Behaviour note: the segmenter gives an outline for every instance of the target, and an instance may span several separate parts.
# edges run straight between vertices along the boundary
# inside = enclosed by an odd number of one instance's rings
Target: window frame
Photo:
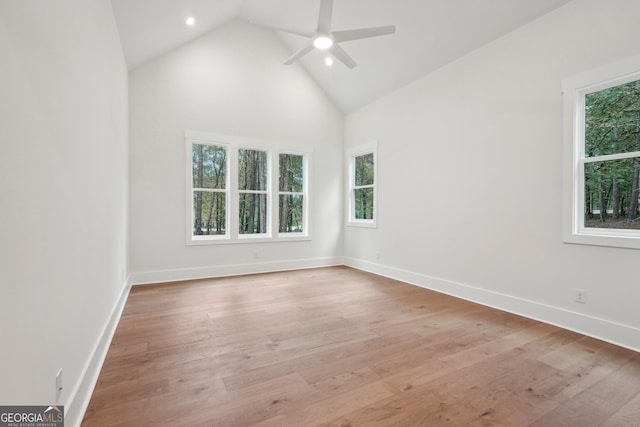
[[[235,166],[232,162],[232,173],[235,177],[235,186],[231,188],[231,193],[235,196],[233,204],[230,208],[230,212],[235,220],[235,225],[231,225],[236,234],[237,240],[249,240],[269,238],[272,236],[272,224],[273,220],[272,215],[273,194],[272,189],[272,150],[262,146],[252,145],[240,145],[234,148],[234,156]],[[239,187],[239,150],[266,152],[266,165],[267,173],[265,190],[241,190]],[[240,210],[239,206],[241,194],[262,194],[266,195],[267,211],[266,233],[248,233],[244,234],[239,232],[239,218]]]
[[[280,238],[288,238],[305,237],[308,233],[309,219],[309,177],[310,157],[308,153],[292,150],[287,150],[285,149],[278,152],[274,159],[277,163],[274,167],[278,172],[277,177],[277,181],[274,186],[276,190],[276,201],[277,205],[273,208],[278,211],[278,219],[276,228],[277,234]],[[302,232],[280,232],[279,226],[280,196],[282,195],[302,195],[303,199],[302,211],[303,210]],[[280,178],[279,174],[280,166],[280,155],[289,155],[302,156],[303,176],[303,181],[302,192],[289,192],[280,190]]]
[[[379,143],[375,140],[357,146],[352,148],[347,151],[347,174],[348,178],[347,193],[347,218],[346,225],[354,227],[377,228],[377,223],[378,211],[377,207],[378,201],[378,156],[377,152]],[[362,188],[373,188],[373,194],[372,219],[359,219],[355,218],[355,191]],[[368,154],[373,154],[373,185],[357,186],[355,180],[356,158]]]
[[[586,95],[640,79],[640,54],[627,59],[576,75],[563,80],[562,85],[564,100],[564,200],[563,227],[563,241],[569,243],[626,248],[640,249],[640,230],[585,227],[585,180],[584,165],[589,163],[639,157],[640,152],[633,152],[587,157],[585,153],[585,99]]]
[[[310,181],[313,149],[306,146],[225,135],[185,130],[186,198],[186,246],[230,244],[311,240],[311,208]],[[226,235],[193,236],[194,217],[193,204],[192,152],[192,144],[201,144],[225,147],[227,151],[226,200]],[[238,169],[239,152],[242,149],[263,151],[267,153],[267,233],[253,234],[240,234],[239,229],[239,205],[240,197]],[[279,233],[279,158],[280,154],[293,154],[303,156],[304,171],[303,224],[303,233]],[[243,192],[254,193],[248,190]]]
[[[190,218],[187,222],[187,232],[190,238],[191,244],[204,244],[201,242],[218,241],[224,241],[229,239],[230,235],[230,228],[229,205],[231,203],[230,176],[230,150],[228,144],[216,141],[209,140],[205,140],[201,138],[191,138],[186,145],[186,155],[188,164],[187,171],[188,190],[187,193],[187,218]],[[209,145],[226,149],[226,166],[225,187],[224,191],[217,189],[198,189],[193,187],[193,177],[192,148],[194,144],[203,145]],[[193,208],[193,199],[196,191],[204,191],[211,192],[219,192],[225,194],[225,234],[197,236],[193,234],[195,215]]]

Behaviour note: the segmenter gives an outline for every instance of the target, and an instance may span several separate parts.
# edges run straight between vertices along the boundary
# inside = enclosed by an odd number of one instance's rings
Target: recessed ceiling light
[[[330,38],[326,36],[319,36],[314,39],[313,43],[316,48],[321,49],[326,49],[330,48],[333,44],[333,40]]]
[[[325,61],[326,66],[331,67],[333,64],[333,59],[331,57],[327,57],[326,56]]]
[[[195,22],[195,18],[193,17],[188,17],[185,22],[187,26],[194,26]]]

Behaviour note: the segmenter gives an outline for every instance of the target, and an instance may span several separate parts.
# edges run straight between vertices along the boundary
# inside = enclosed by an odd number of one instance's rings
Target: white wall
[[[131,266],[134,283],[162,281],[340,263],[342,206],[341,189],[341,159],[344,116],[317,86],[299,65],[287,66],[281,64],[290,54],[272,32],[236,20],[157,59],[132,71],[130,75],[131,167]],[[208,132],[309,146],[313,147],[312,188],[312,241],[287,243],[265,243],[195,246],[185,246],[186,214],[185,151],[184,130]]]
[[[81,414],[84,396],[74,400],[85,379],[84,373],[94,359],[94,351],[124,286],[127,267],[127,72],[109,0],[59,0],[54,2],[24,1],[0,1],[0,384],[0,404],[47,405],[55,402],[55,373],[63,367],[63,392],[59,403],[65,405],[71,426]]]
[[[640,334],[638,262],[640,253],[635,250],[562,244],[562,98],[560,87],[563,78],[640,52],[639,2],[634,0],[579,0],[569,4],[346,117],[344,146],[348,147],[374,139],[379,139],[379,212],[377,229],[345,228],[345,255],[349,264],[534,317],[640,349]],[[585,305],[574,303],[574,288],[586,289],[588,301]]]

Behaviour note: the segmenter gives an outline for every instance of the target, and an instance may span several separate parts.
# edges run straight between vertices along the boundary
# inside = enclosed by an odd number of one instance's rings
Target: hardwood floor
[[[345,267],[330,268],[136,287],[132,289],[82,426],[442,426],[640,426],[640,354],[549,325]]]

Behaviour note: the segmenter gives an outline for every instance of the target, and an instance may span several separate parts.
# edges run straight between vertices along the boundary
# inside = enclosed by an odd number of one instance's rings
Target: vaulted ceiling
[[[343,112],[348,113],[444,65],[561,6],[571,0],[334,0],[332,28],[336,30],[387,25],[396,25],[397,34],[348,42],[341,45],[359,63],[355,69],[349,69],[337,61],[331,68],[324,64],[325,54],[315,51],[305,56],[296,66],[302,66]],[[111,0],[128,66],[133,69],[158,56],[235,19],[312,32],[316,29],[320,0]],[[279,38],[292,53],[302,47],[306,39],[294,35],[277,32]],[[184,20],[190,15],[196,18],[196,26],[187,27]]]

